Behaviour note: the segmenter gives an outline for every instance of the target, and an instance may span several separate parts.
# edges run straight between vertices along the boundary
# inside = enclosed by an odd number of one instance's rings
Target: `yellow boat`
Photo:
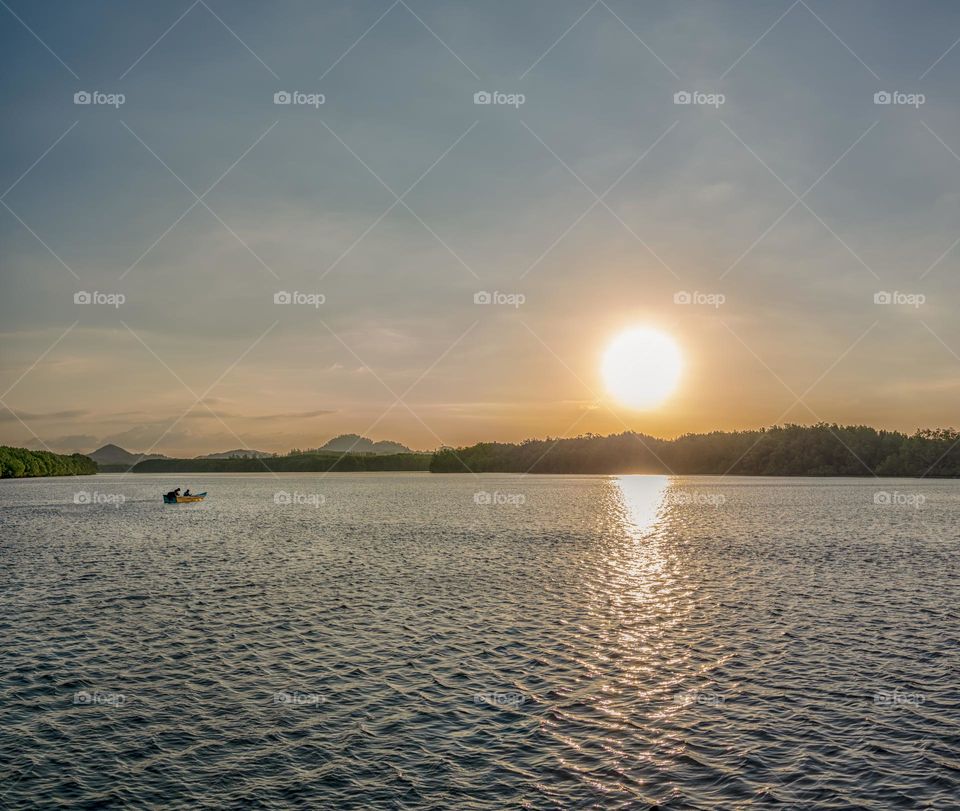
[[[193,494],[186,496],[182,495],[172,496],[168,494],[163,494],[163,500],[165,504],[184,503],[192,503],[202,501],[208,493],[204,492],[203,493]]]

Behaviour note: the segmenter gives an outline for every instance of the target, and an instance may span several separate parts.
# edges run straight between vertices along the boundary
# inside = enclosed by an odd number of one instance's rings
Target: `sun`
[[[676,388],[681,375],[683,364],[681,352],[675,341],[667,334],[649,327],[634,327],[619,334],[608,346],[603,357],[601,371],[608,392],[623,405],[638,410],[655,408],[668,398]]]

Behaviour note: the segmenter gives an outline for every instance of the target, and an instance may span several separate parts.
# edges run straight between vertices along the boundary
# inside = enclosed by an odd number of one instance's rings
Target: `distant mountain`
[[[354,434],[344,434],[333,438],[318,450],[323,451],[382,454],[411,453],[411,449],[399,443],[388,441],[374,442],[367,438]]]
[[[114,444],[108,444],[86,455],[100,465],[120,465],[131,466],[140,461],[147,459],[167,458],[160,454],[142,454],[132,453]]]
[[[194,457],[198,459],[220,459],[243,458],[268,458],[274,456],[274,453],[260,451],[251,449],[238,449],[234,450]]]

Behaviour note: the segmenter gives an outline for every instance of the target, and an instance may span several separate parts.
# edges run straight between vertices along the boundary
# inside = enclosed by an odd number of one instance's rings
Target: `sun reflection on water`
[[[690,588],[671,551],[669,492],[673,484],[669,476],[629,475],[608,479],[606,494],[603,577],[590,584],[594,597],[590,608],[599,635],[594,653],[597,660],[616,663],[609,693],[601,706],[613,717],[639,701],[649,708],[652,702],[665,703],[665,713],[676,713],[676,706],[670,699],[683,682],[691,652],[681,643],[691,610]]]
[[[620,577],[620,599],[630,603],[642,603],[659,602],[666,561],[658,540],[659,523],[664,517],[663,509],[668,485],[668,476],[620,476],[614,480],[615,494],[619,503],[620,542],[615,558]]]
[[[663,506],[668,485],[668,476],[654,475],[618,476],[614,481],[618,489],[624,512],[624,527],[631,536],[638,540],[650,534],[655,528]]]

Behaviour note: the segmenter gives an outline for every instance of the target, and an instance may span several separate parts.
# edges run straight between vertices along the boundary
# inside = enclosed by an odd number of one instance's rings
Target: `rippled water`
[[[0,713],[0,807],[273,808],[734,808],[778,804],[788,808],[955,808],[960,802],[960,576],[960,483],[896,480],[334,474],[329,476],[111,477],[0,482]],[[183,482],[211,494],[204,504],[163,506],[159,493]]]

